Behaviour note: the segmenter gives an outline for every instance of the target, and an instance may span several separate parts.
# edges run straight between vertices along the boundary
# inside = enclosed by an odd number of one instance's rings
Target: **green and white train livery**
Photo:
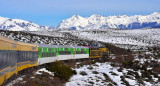
[[[80,46],[64,46],[50,45],[42,44],[38,44],[39,48],[38,46],[38,63],[39,65],[47,63],[54,62],[58,60],[63,60],[76,59],[89,58],[89,49],[88,47]]]

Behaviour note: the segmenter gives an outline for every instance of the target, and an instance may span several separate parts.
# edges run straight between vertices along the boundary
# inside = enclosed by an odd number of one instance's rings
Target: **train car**
[[[58,48],[58,53],[57,60],[65,60],[74,59],[74,53],[75,55],[74,51],[75,52],[73,47],[71,46],[57,46]]]
[[[63,60],[76,59],[89,58],[89,48],[88,47],[80,46],[58,46],[58,60]]]
[[[46,63],[55,62],[57,59],[58,51],[58,47],[55,45],[39,44],[37,44],[38,46],[38,65],[41,65]]]
[[[89,58],[89,48],[84,46],[74,46],[74,52],[75,50],[74,56],[76,59]]]
[[[4,37],[0,36],[0,85],[6,80],[14,74],[17,74],[18,70],[17,72],[17,65],[16,67],[17,63],[17,57],[18,59],[17,54],[17,42]]]
[[[38,46],[34,44],[25,43],[19,42],[18,43],[17,49],[18,55],[17,53],[18,57],[17,63],[18,71],[24,70],[22,69],[28,68],[33,66],[37,66],[38,64],[38,57],[37,59],[38,55],[37,57],[38,53]]]
[[[38,46],[38,65],[43,65],[41,64],[49,63],[57,61],[64,60],[76,59],[89,58],[89,48],[81,46],[67,46],[53,45],[41,44],[37,44]]]
[[[106,48],[90,48],[89,52],[90,50],[89,56],[90,54],[90,58],[101,58],[101,57],[109,55],[109,50]]]

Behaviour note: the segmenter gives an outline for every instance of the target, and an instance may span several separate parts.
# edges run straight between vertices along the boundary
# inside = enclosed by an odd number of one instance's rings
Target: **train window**
[[[50,57],[52,57],[52,53],[50,51],[49,55],[50,53]]]
[[[28,52],[28,58],[33,58],[31,56],[31,52]]]
[[[28,52],[26,52],[26,60],[28,57]]]
[[[55,53],[52,53],[52,56],[55,56]]]
[[[2,59],[2,52],[0,52],[0,56]]]
[[[48,53],[48,57],[50,57],[50,53]]]
[[[26,54],[26,60],[28,56],[28,55],[27,51]]]
[[[21,58],[25,58],[25,53],[23,52],[21,52],[22,56]]]
[[[32,58],[29,56],[31,56],[31,52],[28,52],[28,58]]]
[[[31,58],[34,58],[34,52],[31,52]]]
[[[35,53],[34,51],[32,56],[33,56],[34,59],[35,57]]]
[[[53,49],[49,48],[49,52],[50,51]]]
[[[26,59],[29,57],[29,53],[27,51],[26,54]]]
[[[43,57],[45,57],[45,53],[43,53]]]
[[[23,51],[23,58],[25,58],[25,53]]]
[[[50,57],[50,53],[46,53],[49,55],[46,57]]]
[[[48,57],[48,53],[44,53],[47,55],[44,57]]]
[[[32,53],[32,58],[35,58],[35,52]]]
[[[50,57],[50,54],[49,53],[45,53],[48,55],[45,57]]]
[[[31,52],[28,52],[28,58],[33,58],[31,56]]]
[[[47,53],[47,57],[49,57],[49,53]]]
[[[10,52],[9,51],[9,56],[10,58],[14,56],[12,54],[14,53]]]
[[[45,53],[43,53],[43,57],[45,57]]]
[[[44,57],[46,57],[46,53],[44,53]]]
[[[38,56],[38,53],[36,51],[35,53],[35,58],[39,57]]]
[[[49,57],[51,57],[51,53],[47,53],[49,54]]]
[[[64,51],[67,51],[68,49],[69,48],[64,48]]]
[[[26,54],[27,53],[23,52],[24,54],[24,58],[26,58]]]
[[[48,57],[48,53],[46,53],[46,57]]]
[[[26,58],[26,52],[22,52],[24,53],[24,58]]]
[[[48,53],[47,52],[45,57],[48,57]]]

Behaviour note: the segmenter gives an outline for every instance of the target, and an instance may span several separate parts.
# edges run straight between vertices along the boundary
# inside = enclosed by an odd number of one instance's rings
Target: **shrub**
[[[125,77],[124,76],[120,76],[122,82],[124,82],[126,86],[130,86],[129,82],[125,80]]]
[[[160,76],[158,79],[159,83],[160,81]]]
[[[96,71],[91,72],[94,74],[98,74],[98,72]]]
[[[55,73],[54,74],[54,75],[60,77],[61,79],[65,79],[67,82],[69,80],[71,76],[76,74],[76,71],[71,69],[70,67],[59,61],[56,62],[52,64],[49,64],[48,68],[47,66],[47,70],[48,70]]]
[[[85,76],[86,75],[88,74],[84,71],[81,71],[80,74],[81,75]]]
[[[122,64],[122,65],[127,68],[128,67],[132,67],[133,65],[133,61],[131,60],[127,61],[123,61]]]
[[[110,75],[113,75],[117,76],[119,75],[115,73],[111,71],[112,72],[108,72],[112,74]]]
[[[136,79],[140,79],[140,74],[139,76],[138,72],[133,72],[135,73],[135,77]]]
[[[122,72],[123,68],[120,68],[116,70],[119,72]]]
[[[93,68],[94,67],[90,66],[86,69],[88,69],[92,70]]]
[[[91,81],[87,82],[93,85],[95,83]]]
[[[110,82],[108,85],[109,86],[113,86]]]

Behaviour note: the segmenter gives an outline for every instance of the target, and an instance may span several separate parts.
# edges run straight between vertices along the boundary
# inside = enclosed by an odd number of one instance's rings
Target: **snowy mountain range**
[[[127,29],[131,29],[148,28],[156,28],[160,27],[160,12],[154,12],[153,14],[147,15],[142,16],[142,15],[127,16],[127,15],[116,16],[112,16],[106,17],[99,15],[93,15],[89,17],[85,17],[85,18],[78,15],[75,15],[70,18],[67,19],[62,21],[58,27],[58,28],[63,29],[73,29],[71,30],[76,29],[76,30],[85,29],[99,29],[114,28]]]
[[[93,15],[89,17],[85,17],[85,18],[78,15],[73,15],[72,17],[62,21],[58,26],[57,28],[60,29],[69,29],[73,30],[88,29],[100,29],[113,28],[128,29],[132,29],[149,28],[159,28],[160,26],[160,12],[154,12],[153,14],[147,15],[142,16],[142,15],[127,16],[127,15],[116,16],[112,16],[106,17],[99,15]],[[13,19],[2,17],[0,17],[0,29],[4,30],[19,31],[38,31],[47,30],[51,30],[55,29],[54,27],[42,26],[36,24],[31,22],[19,19]]]
[[[13,19],[2,17],[0,17],[0,29],[4,30],[19,31],[36,31],[43,30],[47,30],[50,28],[46,26],[41,26],[31,22],[23,20],[17,19]]]

